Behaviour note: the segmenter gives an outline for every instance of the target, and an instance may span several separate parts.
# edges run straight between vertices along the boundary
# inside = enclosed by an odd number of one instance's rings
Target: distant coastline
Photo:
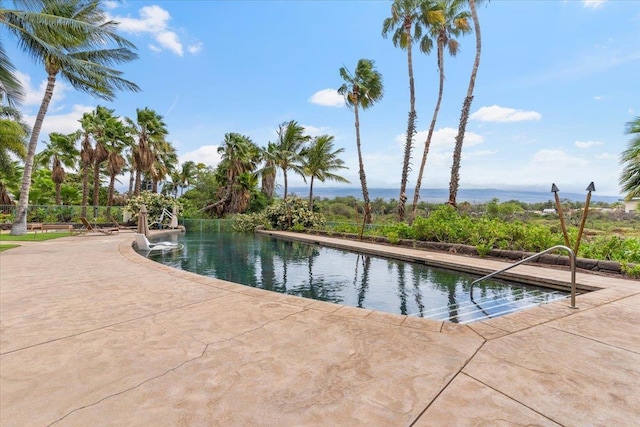
[[[555,200],[552,192],[508,190],[490,189],[461,189],[458,193],[458,202],[468,202],[473,204],[485,203],[496,197],[501,202],[515,200],[526,203],[539,203]],[[314,189],[314,197],[318,197],[331,199],[337,197],[354,197],[362,201],[362,193],[360,188],[354,187],[345,188],[341,187],[320,187]],[[420,191],[421,196],[420,201],[431,203],[443,203],[447,201],[449,193],[448,189],[424,189]],[[385,200],[398,199],[399,189],[387,188],[369,188],[369,196],[371,200],[381,198]],[[561,199],[584,202],[587,194],[564,192],[560,191],[559,195]],[[599,196],[596,191],[591,196],[591,201],[598,202],[613,203],[619,201],[622,197],[610,196]],[[308,197],[309,187],[291,187],[288,192],[303,198]],[[408,203],[412,203],[413,193],[408,194]],[[279,193],[282,197],[282,188],[279,188]]]

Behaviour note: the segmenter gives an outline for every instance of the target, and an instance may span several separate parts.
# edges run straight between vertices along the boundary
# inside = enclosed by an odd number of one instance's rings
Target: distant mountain
[[[526,203],[534,203],[554,201],[554,193],[548,192],[488,189],[461,189],[458,193],[458,202],[485,203],[496,197],[501,202],[515,200]],[[351,196],[362,201],[362,193],[360,188],[354,187],[349,188],[337,187],[320,187],[314,189],[314,197],[319,197],[331,199],[337,197],[346,197]],[[424,189],[420,191],[422,201],[432,203],[445,203],[448,199],[449,189]],[[383,188],[369,188],[369,195],[371,200],[378,198],[387,200],[398,199],[399,189]],[[567,199],[573,201],[585,201],[587,193],[567,193],[560,191],[559,195],[561,199]],[[594,191],[590,200],[608,203],[613,203],[620,200],[620,197],[610,196],[600,196]],[[291,187],[288,192],[303,198],[308,197],[309,191],[308,187]],[[408,194],[408,203],[412,203],[413,193]]]

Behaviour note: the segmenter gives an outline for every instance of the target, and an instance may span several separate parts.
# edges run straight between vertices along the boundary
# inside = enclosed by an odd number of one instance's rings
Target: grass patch
[[[11,249],[17,247],[21,246],[20,245],[14,244],[0,244],[0,252]]]
[[[50,240],[62,237],[68,237],[70,233],[66,232],[51,232],[43,233],[28,233],[24,235],[18,236],[14,236],[4,233],[0,234],[0,241],[43,241]]]

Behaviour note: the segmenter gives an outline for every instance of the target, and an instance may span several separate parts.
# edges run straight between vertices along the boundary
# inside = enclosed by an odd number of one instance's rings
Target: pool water
[[[299,242],[280,240],[270,236],[225,232],[189,233],[171,236],[175,241],[185,244],[182,251],[150,253],[149,258],[166,265],[210,277],[277,292],[350,306],[457,323],[464,323],[498,316],[566,297],[566,292],[495,280],[487,280],[475,285],[470,296],[471,282],[479,276],[424,265],[389,259]]]

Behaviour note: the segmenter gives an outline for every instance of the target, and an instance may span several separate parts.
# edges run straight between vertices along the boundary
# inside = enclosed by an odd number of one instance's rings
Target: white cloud
[[[597,9],[603,5],[606,1],[607,0],[582,0],[583,5],[585,8],[596,9]]]
[[[22,106],[34,106],[38,107],[41,105],[47,85],[47,80],[43,79],[37,88],[33,87],[31,81],[31,77],[28,75],[20,72],[16,72],[16,75],[23,87],[25,92],[25,99]],[[57,105],[61,102],[69,88],[65,83],[60,80],[57,80],[49,107],[51,111],[55,109]]]
[[[81,128],[79,121],[84,113],[95,110],[95,106],[90,106],[75,104],[70,112],[59,114],[54,114],[48,113],[44,119],[40,134],[40,141],[44,140],[48,140],[49,133],[56,132],[67,134],[75,132]],[[36,115],[24,115],[25,121],[31,125],[35,122]]]
[[[187,49],[191,54],[195,54],[201,51],[203,47],[203,43],[202,42],[198,42],[198,43],[191,45],[188,46]]]
[[[306,125],[302,124],[303,128],[304,126],[305,134],[306,134],[313,137],[322,135],[327,133],[328,128],[326,127],[317,127],[309,125]]]
[[[430,152],[440,152],[444,151],[448,152],[452,152],[455,142],[455,138],[457,134],[457,129],[446,127],[434,131],[429,148]],[[484,138],[480,135],[473,132],[466,132],[464,140],[463,147],[471,147],[480,144],[484,142]],[[415,145],[417,152],[422,153],[428,134],[428,130],[418,131],[414,138]],[[399,144],[403,147],[406,141],[404,133],[395,137],[395,142]]]
[[[217,145],[205,145],[200,147],[193,151],[188,152],[180,156],[180,164],[190,160],[196,163],[203,163],[208,166],[215,167],[217,166],[221,159],[221,157],[217,150],[219,146]]]
[[[594,100],[599,101],[601,101],[605,99],[605,97],[603,96],[594,96]]]
[[[602,145],[603,143],[599,141],[575,141],[574,145],[579,148],[589,148],[593,146]]]
[[[119,29],[124,32],[136,34],[148,34],[152,36],[157,44],[150,44],[149,48],[155,52],[166,49],[182,57],[184,51],[183,46],[177,33],[170,28],[168,24],[171,19],[169,12],[157,5],[143,6],[139,11],[140,18],[123,17],[117,16],[112,18],[119,23]],[[189,53],[196,53],[203,48],[201,42],[190,45],[187,49]]]
[[[115,9],[119,6],[119,2],[114,0],[105,0],[103,3],[106,9]]]
[[[603,160],[618,160],[618,155],[613,153],[608,153],[604,152],[606,153],[602,153],[595,156],[596,159]]]
[[[536,166],[543,166],[544,169],[548,170],[552,170],[556,168],[561,169],[585,169],[589,163],[584,159],[577,157],[570,157],[564,150],[542,149],[533,155],[530,164]]]
[[[338,93],[336,89],[324,89],[315,93],[309,98],[309,102],[313,104],[324,106],[335,107],[341,107],[345,105],[345,101],[343,96]]]
[[[534,111],[518,110],[510,108],[501,107],[497,105],[492,105],[494,106],[482,107],[477,111],[470,115],[471,120],[477,120],[485,122],[515,122],[533,120],[541,120],[541,114]]]

